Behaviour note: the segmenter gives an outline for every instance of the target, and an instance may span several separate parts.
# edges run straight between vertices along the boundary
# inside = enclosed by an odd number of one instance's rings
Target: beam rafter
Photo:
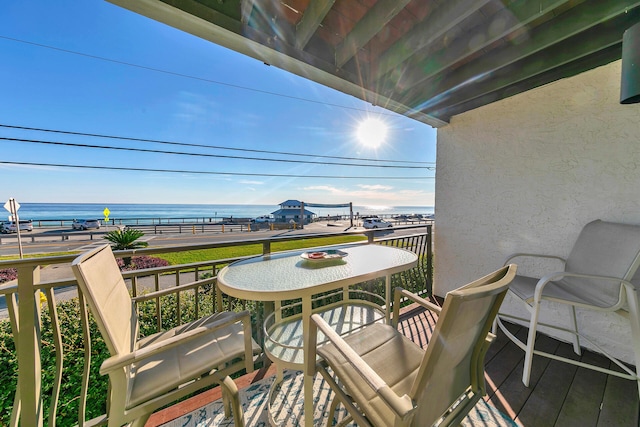
[[[453,108],[470,100],[490,94],[533,78],[537,75],[543,75],[557,68],[575,62],[616,45],[621,44],[623,31],[628,26],[640,18],[640,14],[637,10],[625,15],[618,21],[620,25],[605,28],[595,27],[589,30],[590,33],[598,32],[598,37],[594,38],[591,34],[580,34],[564,41],[543,52],[538,53],[508,67],[501,69],[491,80],[479,81],[463,92],[453,92],[450,96],[444,97],[429,105],[429,110],[437,111],[441,108]]]
[[[390,48],[380,56],[376,74],[371,79],[375,81],[408,59],[418,51],[428,48],[431,44],[485,5],[491,0],[475,0],[471,3],[467,0],[447,0],[422,22],[418,24]]]
[[[355,55],[357,51],[367,43],[394,17],[408,4],[410,0],[379,0],[365,15],[345,38],[343,42],[336,47],[336,64],[339,69]]]
[[[410,88],[405,88],[404,92],[394,95],[396,99],[404,99],[408,105],[420,105],[434,98],[433,105],[440,104],[442,98],[450,98],[454,92],[462,90],[467,91],[475,82],[490,78],[501,69],[552,47],[557,44],[626,13],[640,5],[640,1],[630,1],[603,2],[599,0],[585,2],[554,19],[533,29],[522,37],[506,47],[483,56],[470,63],[453,71],[439,73],[422,82],[418,91],[416,87]],[[553,58],[548,56],[545,61],[552,62]],[[598,38],[602,36],[597,34],[592,37]],[[419,96],[411,95],[419,91]]]
[[[402,75],[402,85],[405,90],[414,87],[434,75],[450,67],[468,57],[490,46],[500,40],[518,32],[525,28],[541,16],[567,5],[572,0],[562,0],[544,1],[539,4],[526,0],[518,0],[495,14],[489,22],[485,22],[470,30],[467,37],[457,39],[445,48],[438,51],[415,55],[405,66],[408,71]],[[472,39],[475,43],[468,43]]]
[[[305,11],[300,22],[296,25],[296,34],[295,47],[299,49],[303,50],[326,16],[335,2],[335,0],[313,0]]]

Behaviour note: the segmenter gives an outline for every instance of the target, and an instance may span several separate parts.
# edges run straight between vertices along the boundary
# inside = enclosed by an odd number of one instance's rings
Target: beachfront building
[[[287,223],[293,221],[299,224],[302,216],[303,217],[304,225],[310,223],[316,214],[306,209],[303,212],[302,202],[295,200],[288,200],[280,203],[280,209],[279,209],[271,213],[276,222],[285,222]]]

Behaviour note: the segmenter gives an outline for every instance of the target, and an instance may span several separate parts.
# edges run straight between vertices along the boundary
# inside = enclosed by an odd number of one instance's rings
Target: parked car
[[[13,221],[3,222],[0,231],[3,233],[17,233],[17,228],[16,223]],[[29,231],[29,232],[33,230],[33,225],[32,220],[19,220],[19,227],[21,231]]]
[[[366,219],[363,223],[363,227],[369,229],[383,228],[387,228],[392,227],[392,224],[388,222],[381,219],[377,219],[373,218],[375,219]]]
[[[252,220],[252,222],[259,223],[270,223],[275,221],[274,218],[273,218],[269,216],[265,215],[263,216],[259,216]]]
[[[79,219],[81,220],[74,219],[72,224],[72,228],[75,230],[100,229],[101,225],[100,221],[96,219]]]

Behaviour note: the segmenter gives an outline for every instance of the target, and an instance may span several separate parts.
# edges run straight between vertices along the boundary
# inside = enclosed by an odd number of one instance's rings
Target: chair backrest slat
[[[419,403],[412,425],[416,426],[431,425],[449,406],[466,391],[471,384],[476,393],[484,384],[483,371],[478,372],[478,366],[482,366],[483,360],[478,360],[482,355],[482,348],[495,317],[507,291],[510,282],[515,277],[516,265],[510,265],[447,294],[438,322],[428,346],[418,374],[411,392],[411,397]]]
[[[79,257],[73,262],[72,267],[76,275],[81,292],[86,295],[86,299],[93,314],[109,351],[112,355],[129,353],[133,350],[138,323],[137,317],[132,301],[121,273],[109,245],[104,245]]]

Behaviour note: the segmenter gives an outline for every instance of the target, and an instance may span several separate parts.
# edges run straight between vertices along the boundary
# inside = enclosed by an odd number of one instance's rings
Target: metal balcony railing
[[[0,409],[0,425],[74,425],[87,426],[106,424],[106,402],[108,379],[99,375],[98,370],[107,353],[96,326],[83,304],[75,297],[78,293],[77,284],[70,269],[68,278],[52,281],[41,280],[41,268],[69,264],[77,255],[66,255],[0,262],[0,269],[15,268],[18,272],[18,280],[0,286],[0,295],[5,296],[9,320],[0,320],[0,375],[2,388],[0,401],[6,401]],[[238,257],[124,272],[123,276],[130,287],[133,301],[137,304],[142,335],[149,335],[221,310],[248,309],[252,312],[253,330],[257,340],[261,342],[265,310],[262,303],[232,299],[222,294],[216,286],[216,275],[222,267],[243,257]],[[414,251],[420,257],[419,265],[413,269],[393,276],[394,286],[402,286],[420,294],[430,294],[432,279],[432,225],[422,225],[410,231],[414,234],[374,240],[374,231],[342,232],[257,239],[218,243],[151,248],[115,252],[116,257],[190,251],[233,246],[262,245],[261,254],[270,254],[273,243],[303,239],[300,248],[314,244],[314,239],[334,236],[367,235],[368,239],[360,243],[390,245]],[[380,293],[380,283],[373,281],[358,285],[369,292]]]

